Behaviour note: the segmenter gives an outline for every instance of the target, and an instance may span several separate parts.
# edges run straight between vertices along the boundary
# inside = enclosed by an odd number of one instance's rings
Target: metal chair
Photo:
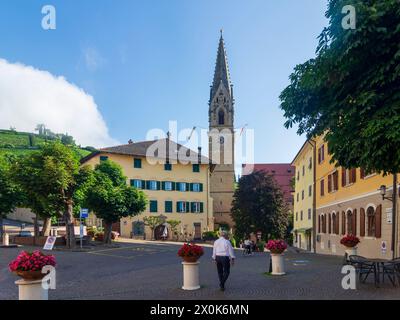
[[[384,284],[385,276],[387,276],[394,287],[396,287],[396,274],[398,278],[399,277],[398,273],[398,269],[400,261],[397,262],[397,263],[393,261],[387,261],[389,262],[385,262],[381,263],[382,267],[382,284],[383,282]]]
[[[374,274],[374,281],[376,286],[378,282],[377,279],[377,272],[376,265],[375,263],[370,261],[366,258],[361,256],[355,255],[351,255],[348,257],[349,263],[349,264],[355,267],[357,273],[358,271],[359,279],[360,283],[365,283],[369,275],[372,273]]]
[[[398,280],[398,281],[400,285],[400,258],[396,258],[389,261],[393,264],[394,272],[394,273]]]

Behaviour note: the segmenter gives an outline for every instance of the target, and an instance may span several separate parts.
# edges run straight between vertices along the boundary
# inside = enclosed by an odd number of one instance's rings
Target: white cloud
[[[12,126],[18,130],[32,132],[39,123],[45,124],[47,128],[57,133],[67,133],[73,136],[78,144],[99,147],[114,145],[119,143],[110,137],[106,124],[92,96],[86,93],[80,88],[70,83],[63,77],[57,77],[46,71],[39,70],[27,65],[10,63],[0,58],[0,128],[7,129]]]

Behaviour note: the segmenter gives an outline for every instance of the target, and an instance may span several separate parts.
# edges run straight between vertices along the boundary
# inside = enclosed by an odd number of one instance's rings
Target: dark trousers
[[[224,287],[227,280],[229,276],[230,272],[230,258],[226,256],[216,256],[216,260],[218,273],[220,283],[220,287]]]

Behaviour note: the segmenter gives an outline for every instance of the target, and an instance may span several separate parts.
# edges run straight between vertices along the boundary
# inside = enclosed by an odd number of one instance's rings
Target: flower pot
[[[272,275],[283,275],[285,274],[284,267],[284,261],[283,254],[271,253],[272,265]]]
[[[345,252],[346,252],[348,256],[355,255],[357,255],[357,247],[346,247]]]
[[[192,263],[197,262],[197,260],[200,258],[196,256],[186,256],[188,257],[183,257],[184,262]]]
[[[37,270],[39,271],[15,271],[15,275],[16,274],[25,280],[39,280],[43,279],[46,274],[42,273],[41,270]]]

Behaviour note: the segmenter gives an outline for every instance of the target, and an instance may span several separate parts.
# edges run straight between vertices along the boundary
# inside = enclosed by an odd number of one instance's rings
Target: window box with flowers
[[[287,245],[285,241],[281,240],[269,240],[265,247],[271,253],[272,267],[272,275],[284,275],[285,273],[284,265],[283,252],[287,249]]]

